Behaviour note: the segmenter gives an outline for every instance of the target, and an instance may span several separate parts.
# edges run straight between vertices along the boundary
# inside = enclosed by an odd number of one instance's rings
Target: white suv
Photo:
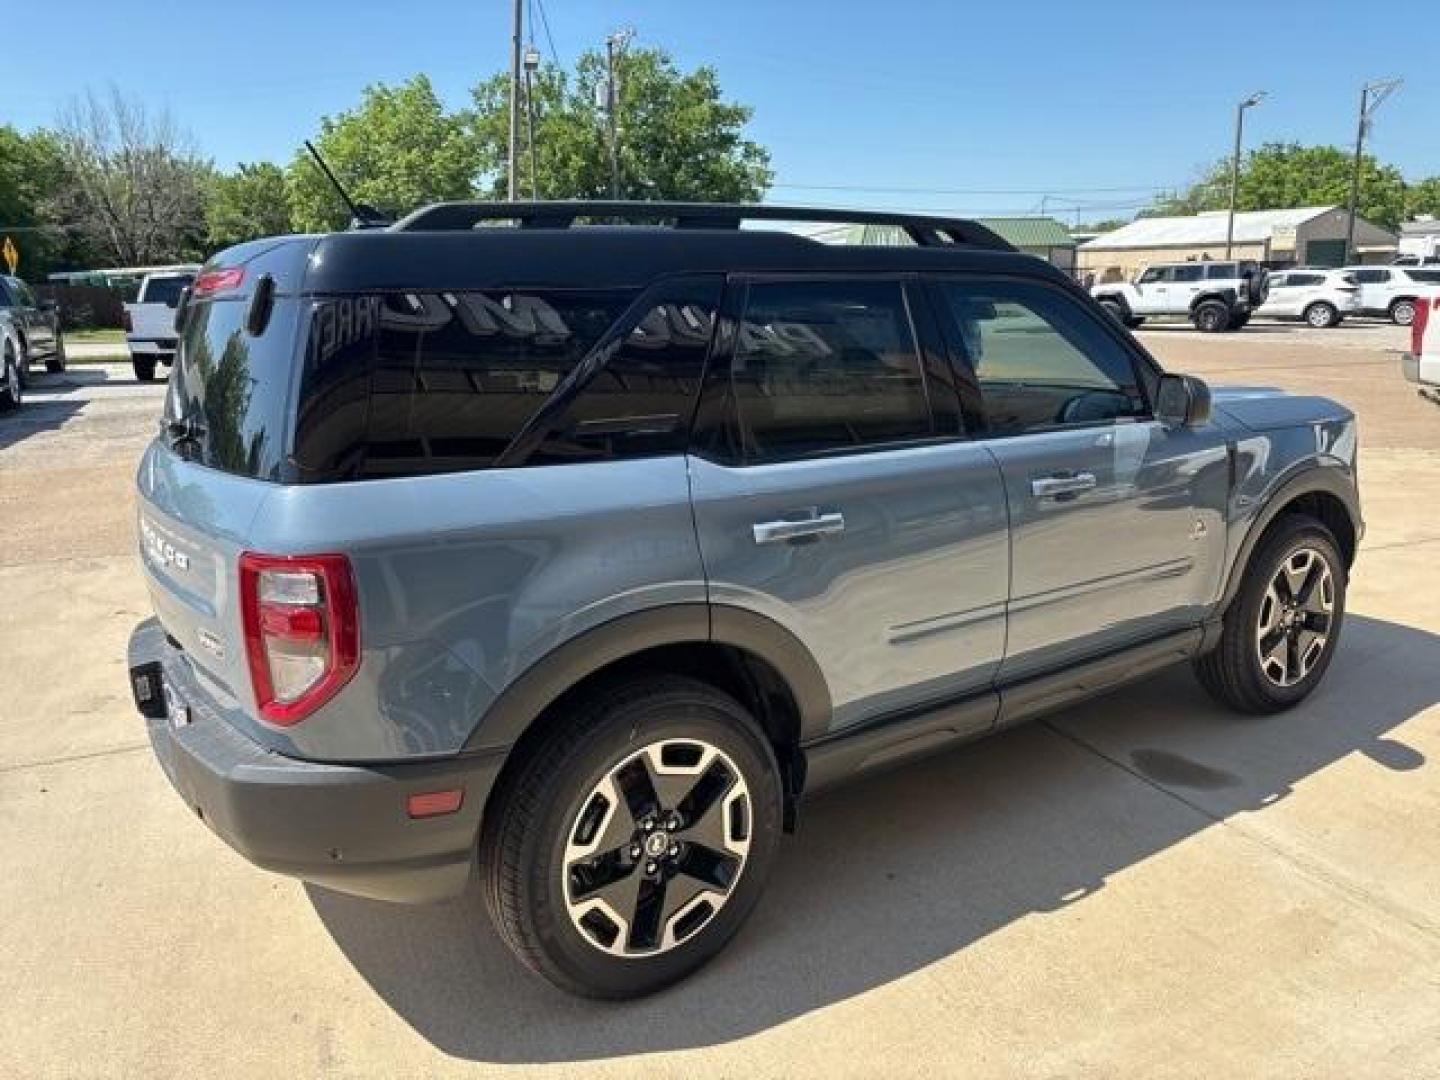
[[[1423,295],[1432,295],[1440,285],[1440,267],[1391,266],[1358,266],[1345,268],[1346,272],[1351,273],[1360,287],[1361,314],[1376,316],[1387,316],[1396,324],[1407,326],[1413,322],[1416,309],[1416,297]]]
[[[1133,329],[1151,317],[1186,317],[1202,332],[1216,332],[1239,329],[1248,322],[1253,309],[1265,300],[1266,277],[1264,270],[1254,261],[1188,261],[1147,266],[1132,282],[1107,283],[1094,286],[1090,291],[1103,307],[1126,326]]]
[[[1338,326],[1347,315],[1356,314],[1361,310],[1360,288],[1351,272],[1302,267],[1269,274],[1268,283],[1268,298],[1255,312],[1256,317],[1278,319],[1300,319],[1317,329]]]

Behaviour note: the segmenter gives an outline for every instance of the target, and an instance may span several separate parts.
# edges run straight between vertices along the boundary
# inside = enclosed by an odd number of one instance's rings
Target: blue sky
[[[752,135],[771,148],[777,175],[773,201],[972,212],[1064,211],[1065,219],[1126,216],[1160,188],[1188,183],[1204,163],[1229,154],[1234,101],[1259,88],[1271,96],[1247,117],[1247,146],[1278,139],[1351,144],[1359,86],[1368,78],[1403,75],[1407,84],[1384,106],[1373,132],[1372,150],[1413,178],[1440,172],[1440,59],[1434,52],[1437,0],[1391,0],[1362,6],[1349,0],[1256,0],[1212,4],[1038,0],[868,3],[808,0],[544,0],[556,50],[564,63],[620,26],[633,27],[640,43],[664,46],[684,65],[713,64],[728,94],[755,107]],[[470,85],[507,64],[509,1],[252,0],[243,4],[135,4],[73,0],[59,7],[29,2],[10,5],[4,21],[9,43],[52,43],[6,49],[0,88],[0,120],[26,128],[48,123],[68,96],[112,83],[170,111],[220,166],[264,158],[286,161],[321,116],[353,105],[365,84],[427,72],[448,104],[463,105]],[[536,43],[550,54],[542,28]]]

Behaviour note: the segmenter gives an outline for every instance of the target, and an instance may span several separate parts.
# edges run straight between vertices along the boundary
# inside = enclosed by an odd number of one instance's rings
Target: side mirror
[[[1161,378],[1157,395],[1156,406],[1157,419],[1167,426],[1192,428],[1201,426],[1209,421],[1212,409],[1211,393],[1207,384],[1198,377],[1174,374],[1163,374]]]

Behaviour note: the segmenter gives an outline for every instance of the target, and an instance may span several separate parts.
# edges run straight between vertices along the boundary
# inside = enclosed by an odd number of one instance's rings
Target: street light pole
[[[1232,254],[1235,216],[1237,199],[1244,116],[1245,110],[1258,104],[1266,95],[1266,91],[1258,91],[1237,104],[1234,145],[1232,160],[1225,252],[1225,259],[1230,261]]]
[[[531,199],[538,202],[538,157],[535,136],[535,105],[533,89],[533,75],[538,67],[540,58],[538,52],[532,45],[524,54],[525,93],[527,109],[528,134],[527,139],[529,147],[531,182]]]
[[[517,196],[517,178],[520,102],[522,19],[522,0],[513,0],[512,52],[507,169],[507,184],[508,200],[514,202]]]
[[[1346,240],[1342,265],[1350,265],[1353,261],[1355,223],[1359,198],[1364,141],[1373,116],[1385,99],[1402,85],[1403,79],[1373,81],[1362,86],[1355,148],[1352,169],[1348,207]]]
[[[606,39],[607,63],[606,104],[609,132],[609,145],[612,198],[618,200],[620,196],[620,186],[618,114],[619,89],[616,62],[621,51],[631,38],[633,31],[627,29],[610,34]]]

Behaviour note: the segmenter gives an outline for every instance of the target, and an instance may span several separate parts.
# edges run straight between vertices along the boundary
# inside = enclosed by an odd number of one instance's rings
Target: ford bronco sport
[[[1136,328],[1149,318],[1186,318],[1201,332],[1218,332],[1241,329],[1247,324],[1254,311],[1266,301],[1268,289],[1265,271],[1254,261],[1201,261],[1149,265],[1131,282],[1106,283],[1094,286],[1091,291],[1104,309],[1130,329]]]
[[[1336,650],[1359,533],[1354,417],[1332,401],[1251,388],[1212,394],[1201,380],[1168,373],[1066,276],[968,221],[790,208],[614,203],[433,205],[386,229],[258,241],[221,253],[202,269],[187,300],[160,433],[139,464],[139,546],[155,613],[131,638],[131,683],[160,763],[187,804],[230,845],[261,866],[359,895],[412,902],[454,896],[476,875],[500,934],[524,963],[568,991],[615,998],[647,993],[692,971],[733,937],[757,901],[802,797],[874,768],[995,731],[1178,661],[1194,661],[1204,687],[1234,710],[1264,714],[1296,705],[1317,687]],[[910,246],[830,246],[775,226],[774,219],[898,224]]]

